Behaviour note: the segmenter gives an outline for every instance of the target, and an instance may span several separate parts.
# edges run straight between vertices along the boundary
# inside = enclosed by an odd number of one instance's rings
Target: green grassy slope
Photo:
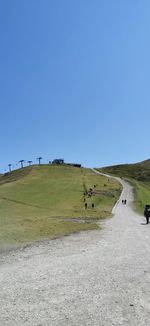
[[[65,165],[61,166],[40,165],[28,167],[8,173],[0,177],[0,248],[16,246],[38,240],[53,238],[72,232],[96,228],[98,227],[95,220],[109,216],[112,208],[120,193],[120,185],[116,182],[112,180],[95,174],[89,169],[77,168]],[[96,183],[95,194],[91,197],[85,196],[86,201],[88,205],[88,210],[84,208],[84,193]],[[95,206],[93,210],[91,206],[93,202]],[[80,223],[76,221],[83,222],[84,219],[84,223]]]
[[[136,202],[136,207],[138,212],[143,213],[143,211],[145,204],[150,204],[150,160],[146,160],[135,164],[125,164],[107,167],[102,168],[97,170],[103,171],[105,173],[109,173],[113,175],[122,177],[131,181],[134,186],[135,190],[136,198],[135,196]]]

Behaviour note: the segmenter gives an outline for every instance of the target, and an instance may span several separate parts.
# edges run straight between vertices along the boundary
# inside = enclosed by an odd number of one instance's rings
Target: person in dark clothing
[[[87,203],[85,203],[85,209],[87,209]]]
[[[144,215],[146,218],[146,224],[150,223],[149,222],[150,214],[150,205],[145,205],[144,214]]]

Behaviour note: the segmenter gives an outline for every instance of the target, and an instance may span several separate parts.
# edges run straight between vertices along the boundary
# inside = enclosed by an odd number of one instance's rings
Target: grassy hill
[[[130,181],[134,185],[135,191],[136,207],[138,212],[143,213],[143,211],[145,204],[150,204],[150,159],[134,164],[126,164],[111,166],[106,167],[99,169],[97,169],[105,173],[109,173],[113,175],[122,177]]]
[[[120,185],[116,182],[110,179],[94,174],[91,169],[77,168],[65,165],[61,166],[41,165],[37,166],[32,166],[17,170],[0,176],[0,246],[1,250],[26,244],[34,241],[54,238],[74,232],[90,229],[98,228],[96,220],[110,216],[112,208],[120,193]],[[92,186],[94,193],[91,197],[84,195]],[[88,205],[87,210],[85,210],[84,203],[84,198]],[[91,207],[94,202],[94,209]]]

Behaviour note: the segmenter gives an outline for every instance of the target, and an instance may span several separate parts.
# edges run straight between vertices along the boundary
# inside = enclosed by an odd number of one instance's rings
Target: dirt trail
[[[103,223],[103,231],[96,231],[86,232],[66,237],[26,249],[13,252],[7,255],[0,255],[0,325],[6,326],[57,326],[117,326],[121,325],[142,326],[150,326],[150,224],[146,226],[144,217],[138,215],[132,210],[133,198],[132,186],[121,180],[123,187],[123,192],[113,211],[114,217]],[[127,198],[127,205],[122,205],[121,200]]]

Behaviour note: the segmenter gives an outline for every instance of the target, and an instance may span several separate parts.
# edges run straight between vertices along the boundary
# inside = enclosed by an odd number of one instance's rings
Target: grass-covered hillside
[[[23,245],[34,241],[53,238],[73,232],[90,229],[98,228],[95,220],[110,216],[112,208],[120,193],[120,185],[116,182],[110,179],[97,175],[89,169],[77,168],[65,165],[61,166],[45,165],[32,166],[17,170],[0,176],[0,245],[1,249]],[[87,209],[85,209],[85,201],[87,204]],[[92,189],[91,193],[88,192],[91,187]],[[91,207],[94,202],[94,208]]]
[[[136,206],[137,210],[141,213],[143,213],[143,211],[145,204],[150,204],[150,159],[145,161],[134,164],[126,164],[118,165],[107,167],[101,169],[97,169],[105,173],[109,173],[113,175],[122,177],[131,181],[135,188],[136,200]]]

